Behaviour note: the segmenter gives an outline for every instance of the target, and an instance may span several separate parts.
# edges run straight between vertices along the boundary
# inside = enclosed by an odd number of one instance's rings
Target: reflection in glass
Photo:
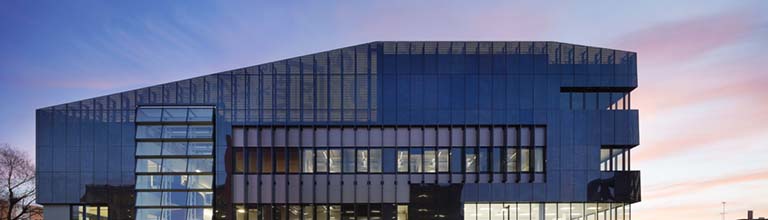
[[[162,220],[182,220],[186,219],[187,214],[186,209],[172,209],[166,208],[162,210]]]
[[[189,138],[212,138],[213,132],[213,127],[210,125],[190,125],[189,128]]]
[[[136,209],[136,219],[149,220],[159,220],[161,216],[161,209],[156,209],[138,208],[140,209]]]
[[[162,193],[163,192],[137,192],[136,195],[136,205],[139,206],[159,206],[160,204],[160,200]]]
[[[162,203],[163,206],[182,206],[186,205],[187,199],[187,192],[163,192],[163,196]]]
[[[185,125],[166,125],[164,126],[163,127],[163,133],[162,137],[165,138],[186,138],[187,136],[187,126]]]
[[[358,149],[357,152],[357,159],[356,157],[357,163],[357,172],[359,172],[363,173],[368,172],[369,157],[368,156],[368,150],[364,149]]]
[[[343,152],[343,172],[348,173],[354,173],[355,171],[355,149],[344,149]]]
[[[163,189],[186,189],[187,187],[188,181],[188,177],[185,175],[167,175],[163,177],[162,186]]]
[[[198,173],[203,172],[212,172],[213,166],[213,159],[207,158],[209,159],[189,159],[188,162],[189,160],[188,172],[194,172]]]
[[[529,172],[530,170],[530,149],[528,148],[522,148],[521,151],[521,171],[524,172]]]
[[[492,159],[491,162],[492,172],[497,173],[502,172],[501,168],[502,166],[503,165],[505,166],[506,164],[502,164],[501,159],[503,157],[502,153],[501,148],[492,148],[493,152],[491,154]]]
[[[212,204],[212,200],[213,196],[212,192],[208,191],[206,192],[188,192],[188,202],[189,206],[208,206]]]
[[[313,150],[311,149],[305,149],[303,150],[302,171],[305,173],[313,173],[314,171],[314,160],[313,162],[314,157]]]
[[[160,172],[161,163],[161,159],[137,159],[136,164],[136,172]]]
[[[209,175],[191,175],[187,177],[189,177],[189,181],[188,188],[191,189],[212,189],[213,180],[213,176]]]
[[[534,171],[537,172],[544,172],[544,161],[545,163],[544,154],[544,149],[539,147],[540,148],[535,148],[534,155]]]
[[[475,153],[475,149],[471,148],[466,148],[465,151],[465,169],[467,173],[476,172],[477,172],[477,154]]]
[[[507,172],[518,172],[518,157],[517,150],[514,148],[507,148],[507,150],[506,155],[507,153],[506,164]]]
[[[189,109],[189,112],[188,121],[193,122],[212,121],[213,113],[213,109],[209,108],[192,108],[194,109]]]
[[[342,169],[342,162],[341,157],[342,159],[342,154],[340,149],[330,149],[329,152],[329,157],[328,161],[329,167],[329,172],[332,173],[340,173]]]
[[[164,142],[163,145],[162,155],[186,155],[187,151],[187,143],[185,142]]]
[[[406,149],[398,149],[397,152],[397,171],[400,172],[408,172],[408,150]]]
[[[159,189],[161,185],[160,185],[162,177],[163,176],[155,175],[137,175],[136,178],[136,189]]]
[[[136,138],[160,138],[161,136],[162,126],[138,125],[140,126],[137,126],[136,134]]]
[[[158,108],[140,108],[137,110],[136,121],[137,122],[159,122],[161,121],[162,109]]]
[[[324,149],[318,149],[316,155],[316,171],[319,172],[328,172],[328,150]]]
[[[453,148],[451,149],[450,160],[451,160],[450,164],[450,168],[451,172],[456,173],[461,173],[465,162],[462,159],[462,152],[461,148]]]
[[[381,173],[382,171],[382,150],[380,149],[370,149],[370,172],[373,173]]]
[[[479,151],[477,160],[479,171],[480,172],[484,172],[484,173],[489,171],[488,160],[489,162],[488,152],[488,148],[480,148]]]
[[[188,147],[189,155],[212,155],[213,153],[213,143],[211,142],[189,142]]]
[[[161,153],[161,144],[163,143],[157,142],[137,142],[136,151],[136,155],[140,156],[155,155],[160,155]]]
[[[425,149],[424,154],[424,168],[425,172],[429,173],[433,173],[436,172],[437,167],[437,163],[436,152],[434,149]]]
[[[447,149],[439,149],[437,154],[438,166],[438,172],[448,172],[449,170],[449,150]]]
[[[165,108],[163,112],[163,121],[166,122],[182,122],[186,121],[187,115],[187,109],[185,108]]]
[[[185,172],[186,170],[187,160],[185,159],[169,159],[165,158],[167,159],[163,159],[163,163],[162,170],[164,172]]]
[[[423,172],[423,166],[422,149],[418,148],[412,148],[410,151],[410,172],[415,173],[419,173]]]

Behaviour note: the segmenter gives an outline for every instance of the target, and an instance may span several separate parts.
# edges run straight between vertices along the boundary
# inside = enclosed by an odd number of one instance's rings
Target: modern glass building
[[[631,204],[640,201],[640,172],[631,170],[631,149],[638,145],[638,111],[631,108],[631,92],[637,86],[636,53],[555,42],[374,42],[43,108],[37,110],[37,202],[45,205],[47,219],[131,219],[170,220],[225,219],[248,220],[273,219],[343,219],[370,220],[397,219],[550,220],[573,219],[596,220],[630,219]]]

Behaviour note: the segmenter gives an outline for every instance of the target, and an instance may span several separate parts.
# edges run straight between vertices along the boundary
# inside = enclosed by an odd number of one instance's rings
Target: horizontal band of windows
[[[266,204],[262,205],[252,204],[239,204],[235,205],[235,220],[286,219],[299,219],[303,216],[306,219],[329,219],[333,220],[342,219],[391,219],[404,220],[408,219],[408,206],[389,203],[385,204],[338,204],[316,205],[278,205]]]
[[[213,154],[213,142],[136,142],[136,155],[140,156],[209,156]]]
[[[232,145],[237,147],[244,146],[303,146],[307,147],[318,146],[406,146],[532,146],[546,146],[546,127],[535,125],[521,125],[519,126],[462,126],[442,127],[438,126],[390,127],[344,126],[314,127],[309,126],[283,127],[233,127],[232,136]]]
[[[212,138],[214,130],[212,125],[138,125],[136,128],[136,139],[199,139]]]
[[[206,121],[208,122],[213,121],[213,108],[180,108],[178,107],[168,108],[141,107],[137,109],[136,122],[197,122]]]
[[[522,219],[529,220],[544,219],[569,219],[630,220],[630,205],[623,203],[514,203],[498,203],[465,203],[463,206],[463,215],[465,220]]]
[[[189,172],[193,173],[212,172],[213,168],[213,159],[208,158],[206,159],[200,159],[194,158],[190,159],[182,158],[165,158],[161,159],[157,158],[153,159],[145,159],[141,158],[136,160],[136,167],[135,172],[140,173],[144,172],[149,173],[157,172],[172,173]]]
[[[167,191],[163,192],[136,192],[136,206],[138,207],[157,206],[155,207],[164,206],[182,206],[193,207],[208,206],[212,205],[213,196],[213,192],[209,191],[195,192],[191,191],[187,192],[170,192]]]
[[[535,173],[545,173],[545,147],[516,147],[444,148],[309,148],[234,148],[234,173]]]
[[[139,190],[144,189],[148,190],[157,189],[211,189],[213,188],[213,175],[136,175],[135,189]]]
[[[211,207],[207,207],[203,206],[198,208],[136,208],[136,219],[145,220],[171,219],[176,220],[213,220],[213,210]]]

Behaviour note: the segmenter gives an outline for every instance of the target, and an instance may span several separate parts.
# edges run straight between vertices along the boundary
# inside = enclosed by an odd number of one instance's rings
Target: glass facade
[[[395,219],[465,218],[464,204],[481,204],[484,211],[516,203],[521,210],[563,210],[560,203],[536,203],[541,202],[570,202],[572,210],[602,210],[600,204],[629,204],[639,201],[639,172],[630,170],[630,149],[638,145],[638,112],[631,107],[631,92],[637,85],[636,53],[555,42],[373,42],[44,108],[36,110],[36,155],[38,204],[81,206],[76,213],[88,213],[87,207],[104,207],[99,215],[114,219]]]

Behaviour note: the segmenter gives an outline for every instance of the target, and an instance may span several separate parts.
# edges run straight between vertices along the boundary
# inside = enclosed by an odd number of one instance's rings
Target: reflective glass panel
[[[187,136],[187,126],[185,125],[166,125],[164,126],[163,127],[163,133],[162,137],[165,138],[186,138]]]
[[[521,151],[521,171],[524,172],[529,172],[530,170],[530,149],[528,148],[522,148]]]
[[[163,192],[163,196],[162,205],[165,206],[182,206],[186,205],[187,199],[187,192]]]
[[[163,189],[186,189],[188,184],[188,176],[184,175],[167,175],[163,177],[162,186]]]
[[[544,154],[544,149],[542,148],[535,148],[534,155],[534,171],[537,172],[544,172],[544,161],[545,163]]]
[[[137,122],[160,122],[161,120],[162,109],[158,108],[140,108],[137,110],[136,121]]]
[[[188,162],[189,160],[188,172],[194,172],[198,173],[203,172],[212,172],[213,166],[213,159],[189,159]]]
[[[351,173],[355,172],[355,157],[356,157],[355,153],[355,149],[343,149],[343,172],[347,173]]]
[[[488,148],[480,148],[478,154],[477,162],[478,164],[479,172],[488,172],[489,170],[488,161],[489,163]]]
[[[136,209],[136,219],[139,220],[159,220],[161,216],[161,209],[153,209],[139,208],[141,209]]]
[[[437,163],[436,152],[434,149],[426,149],[424,152],[424,162],[425,166],[424,168],[425,172],[429,173],[433,173],[436,172],[437,167]]]
[[[507,157],[506,164],[507,172],[517,172],[518,170],[518,159],[517,152],[515,148],[507,148]]]
[[[165,108],[163,112],[163,121],[166,122],[182,122],[186,121],[187,115],[187,109],[185,108]]]
[[[328,162],[329,170],[330,173],[340,173],[342,168],[342,162],[341,157],[342,159],[342,154],[340,149],[330,149],[329,152],[329,158]]]
[[[305,173],[310,173],[314,172],[314,160],[313,162],[314,157],[313,150],[309,149],[304,149],[303,151],[302,170]]]
[[[357,172],[368,172],[368,168],[369,162],[368,150],[364,149],[358,149],[357,151],[357,155],[356,159],[357,163]]]
[[[397,171],[400,172],[408,172],[408,155],[409,153],[407,149],[398,149],[397,152]]]
[[[189,128],[189,138],[212,138],[213,132],[213,127],[209,125],[190,125]]]
[[[161,138],[162,126],[146,125],[140,125],[138,126],[137,127],[136,134],[136,138]]]
[[[162,177],[163,176],[155,175],[137,175],[136,178],[136,189],[159,189],[161,185],[160,185]]]
[[[191,108],[193,109],[189,109],[188,121],[193,122],[212,121],[213,113],[213,109],[209,108]]]
[[[213,193],[209,191],[207,192],[188,192],[188,205],[193,206],[208,206],[212,205]]]
[[[185,172],[186,170],[187,160],[185,159],[163,159],[163,163],[162,170],[164,172]]]
[[[422,149],[418,148],[419,149],[411,149],[410,152],[410,172],[415,173],[419,173],[423,172],[423,162]]]
[[[137,192],[136,195],[136,205],[139,206],[159,206],[161,200],[162,192]]]
[[[142,156],[153,155],[160,155],[161,151],[161,144],[163,143],[157,142],[137,142],[136,151],[136,155]]]
[[[470,173],[471,172],[477,172],[477,154],[475,153],[475,149],[471,148],[465,148],[465,168],[466,172]]]
[[[449,150],[447,149],[439,149],[437,153],[438,167],[438,172],[448,172],[449,170]]]
[[[324,149],[318,149],[316,155],[316,171],[319,172],[328,172],[328,158],[329,160],[328,150]]]
[[[136,164],[136,172],[160,172],[161,163],[161,159],[137,159]]]
[[[209,175],[189,175],[189,181],[188,188],[191,189],[212,189],[213,180],[213,176]]]
[[[172,209],[166,208],[162,210],[162,220],[186,220],[187,214],[187,213],[186,209]]]
[[[187,143],[185,142],[164,142],[163,145],[163,150],[162,154],[167,156],[170,155],[186,155],[187,151]]]
[[[209,142],[190,142],[188,145],[189,155],[212,155],[213,153],[213,143]]]
[[[382,150],[380,149],[370,149],[370,172],[373,173],[381,173],[382,171]]]

